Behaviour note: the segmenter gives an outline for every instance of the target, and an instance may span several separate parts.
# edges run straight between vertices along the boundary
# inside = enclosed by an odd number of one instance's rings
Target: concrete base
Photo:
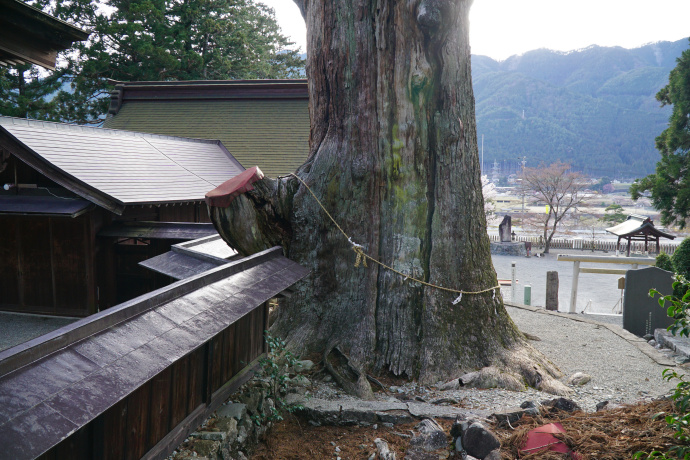
[[[657,343],[666,348],[668,348],[679,354],[690,358],[690,338],[674,336],[666,329],[655,329],[654,333],[654,337]]]
[[[524,242],[490,242],[490,248],[491,254],[498,255],[521,256],[526,256],[527,254],[525,244]]]

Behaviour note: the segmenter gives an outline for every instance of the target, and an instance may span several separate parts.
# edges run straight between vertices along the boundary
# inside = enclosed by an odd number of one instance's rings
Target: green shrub
[[[664,379],[668,381],[677,380],[676,388],[672,396],[675,411],[670,414],[656,414],[659,416],[664,415],[668,427],[674,431],[675,444],[668,447],[666,451],[656,450],[649,453],[643,452],[637,452],[633,458],[643,460],[653,460],[690,459],[690,383],[684,374],[678,374],[674,369],[665,369],[662,374]],[[683,277],[678,277],[673,286],[675,292],[681,291],[686,293],[681,296],[673,295],[663,295],[655,289],[650,290],[649,295],[653,297],[658,296],[659,305],[667,310],[667,315],[675,321],[667,328],[674,336],[685,337],[690,336],[690,318],[688,314],[690,310],[690,286]]]
[[[676,250],[672,257],[673,264],[674,270],[677,274],[683,275],[686,279],[690,279],[690,238],[685,238],[681,243]]]
[[[674,268],[672,258],[668,254],[661,252],[656,258],[656,262],[655,264],[658,268],[672,272],[674,272]]]

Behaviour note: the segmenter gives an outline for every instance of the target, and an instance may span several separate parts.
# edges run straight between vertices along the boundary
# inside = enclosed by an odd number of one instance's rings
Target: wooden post
[[[547,276],[546,285],[546,296],[545,307],[547,310],[558,311],[558,303],[559,280],[557,271],[548,271],[546,275]]]
[[[513,260],[511,263],[511,301],[516,303],[516,264]]]
[[[580,261],[574,261],[572,283],[571,297],[570,304],[570,308],[569,313],[576,313],[576,303],[577,297],[578,281],[580,269]]]

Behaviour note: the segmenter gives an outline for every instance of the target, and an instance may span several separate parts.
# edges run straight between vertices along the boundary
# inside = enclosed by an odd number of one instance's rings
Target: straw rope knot
[[[368,266],[366,261],[367,257],[363,249],[363,246],[356,243],[348,236],[348,242],[351,244],[352,248],[356,255],[355,267],[359,267],[361,263],[366,269]]]

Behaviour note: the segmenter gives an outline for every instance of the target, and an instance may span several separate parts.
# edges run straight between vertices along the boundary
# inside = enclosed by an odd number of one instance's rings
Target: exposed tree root
[[[572,390],[557,379],[563,375],[558,368],[549,361],[540,353],[528,344],[523,344],[503,354],[494,365],[464,375],[458,380],[462,386],[474,388],[503,388],[514,391],[524,391],[528,386],[554,395],[565,396],[571,394]]]
[[[373,392],[366,375],[359,366],[354,363],[337,347],[331,347],[324,355],[323,362],[325,367],[335,380],[348,394],[364,399],[369,400],[374,399]]]

